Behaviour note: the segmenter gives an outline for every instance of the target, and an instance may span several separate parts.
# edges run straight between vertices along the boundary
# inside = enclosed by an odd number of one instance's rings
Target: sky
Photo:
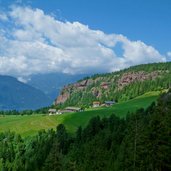
[[[75,74],[85,73],[87,74],[107,72],[111,72],[139,64],[171,61],[171,2],[170,0],[113,0],[73,0],[0,0],[0,74],[6,75],[10,75],[18,77],[27,77],[32,74],[58,72],[64,73]]]

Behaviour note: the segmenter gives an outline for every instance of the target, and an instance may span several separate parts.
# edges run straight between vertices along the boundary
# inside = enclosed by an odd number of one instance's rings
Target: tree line
[[[142,109],[137,110],[135,113],[129,113],[125,119],[121,119],[113,114],[110,117],[101,119],[97,116],[91,119],[85,128],[79,127],[74,135],[70,135],[63,124],[57,126],[56,130],[41,131],[40,130],[36,136],[24,139],[19,135],[12,132],[0,133],[0,166],[1,170],[6,171],[63,171],[109,171],[167,171],[171,170],[171,100],[171,90],[167,93],[162,94],[156,103],[152,103],[146,110]]]
[[[11,115],[25,115],[40,114],[47,114],[50,107],[44,107],[39,109],[33,110],[24,110],[20,111],[16,110],[1,110],[0,112],[0,116]],[[55,106],[50,106],[53,107]]]
[[[93,101],[99,101],[104,104],[104,101],[114,100],[120,102],[129,100],[141,95],[147,92],[154,91],[161,91],[164,89],[169,89],[171,86],[171,62],[167,62],[169,63],[163,63],[151,64],[135,66],[124,70],[112,73],[102,74],[97,74],[89,78],[93,80],[98,79],[84,89],[85,90],[74,89],[69,93],[71,93],[70,97],[62,106],[62,107],[71,106],[82,106],[87,107],[92,106]],[[118,85],[118,80],[126,73],[134,73],[139,72],[142,71],[148,74],[152,72],[156,72],[160,73],[158,77],[153,78],[142,81],[141,80],[137,80],[121,88]],[[108,82],[110,83],[108,89],[104,89],[100,86],[102,82]]]

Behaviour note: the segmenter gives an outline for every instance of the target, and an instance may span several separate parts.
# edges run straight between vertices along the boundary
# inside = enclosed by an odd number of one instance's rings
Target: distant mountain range
[[[73,75],[57,73],[43,74],[32,75],[29,80],[26,84],[19,81],[15,78],[8,76],[0,76],[0,110],[16,109],[18,110],[31,109],[35,109],[51,105],[55,101],[56,105],[62,103],[66,106],[87,106],[91,105],[93,101],[99,101],[102,103],[107,100],[124,101],[134,98],[143,94],[150,91],[160,90],[167,89],[171,86],[171,62],[166,63],[161,63],[141,65],[137,66],[131,67],[127,69],[116,72],[104,74],[97,74],[89,77],[86,75],[81,74],[77,75]]]
[[[55,99],[60,93],[60,92],[64,85],[67,85],[75,82],[87,76],[86,74],[79,74],[75,75],[59,73],[51,73],[47,74],[40,74],[32,75],[30,79],[27,83],[28,84],[42,91],[43,92],[50,98],[51,102],[52,103]]]
[[[21,82],[19,81],[15,78],[10,76],[0,76],[0,110],[17,110],[36,109],[47,106],[52,105],[52,104],[57,96],[60,94],[60,90],[62,89],[64,85],[67,85],[81,79],[87,75],[81,74],[77,75],[73,75],[58,73],[51,73],[49,74],[39,74],[30,76],[30,80],[26,83]]]
[[[47,106],[51,104],[51,100],[41,91],[29,85],[25,84],[10,76],[0,76],[0,110],[14,110],[14,109],[18,110],[33,109],[37,109],[42,107]]]

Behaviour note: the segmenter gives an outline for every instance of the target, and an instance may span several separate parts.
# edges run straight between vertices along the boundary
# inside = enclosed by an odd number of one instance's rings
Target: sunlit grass
[[[125,117],[127,114],[129,110],[129,112],[133,112],[135,111],[139,108],[145,108],[149,106],[153,101],[157,101],[156,100],[159,95],[161,93],[157,91],[153,92],[150,92],[129,101],[116,104],[111,107],[109,107],[99,108],[82,112],[76,113],[71,113],[59,115],[50,116],[46,115],[35,115],[27,116],[29,115],[17,116],[1,116],[0,119],[0,132],[6,131],[10,130],[20,134],[25,137],[29,135],[35,135],[39,130],[43,129],[47,130],[52,128],[55,129],[57,125],[61,123],[65,124],[66,127],[69,132],[72,133],[76,130],[78,126],[82,126],[84,127],[93,116],[107,117],[114,113],[116,115],[120,117]]]

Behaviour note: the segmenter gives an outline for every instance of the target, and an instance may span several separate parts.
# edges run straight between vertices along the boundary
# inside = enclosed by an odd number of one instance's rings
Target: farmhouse
[[[81,108],[77,107],[66,107],[65,109],[69,111],[76,112],[80,112],[81,110]]]
[[[111,105],[115,104],[115,101],[105,101],[105,105],[108,106],[113,106]]]
[[[99,107],[100,106],[100,102],[98,101],[94,101],[93,104],[94,109],[95,107]]]
[[[74,111],[71,111],[64,109],[62,110],[58,110],[57,113],[58,114],[68,113],[72,113]]]
[[[56,113],[60,114],[67,113],[78,112],[82,111],[81,108],[77,107],[66,107],[66,108],[62,110],[58,110],[58,112]]]
[[[49,109],[48,111],[49,115],[53,115],[57,114],[57,110],[55,109]]]

